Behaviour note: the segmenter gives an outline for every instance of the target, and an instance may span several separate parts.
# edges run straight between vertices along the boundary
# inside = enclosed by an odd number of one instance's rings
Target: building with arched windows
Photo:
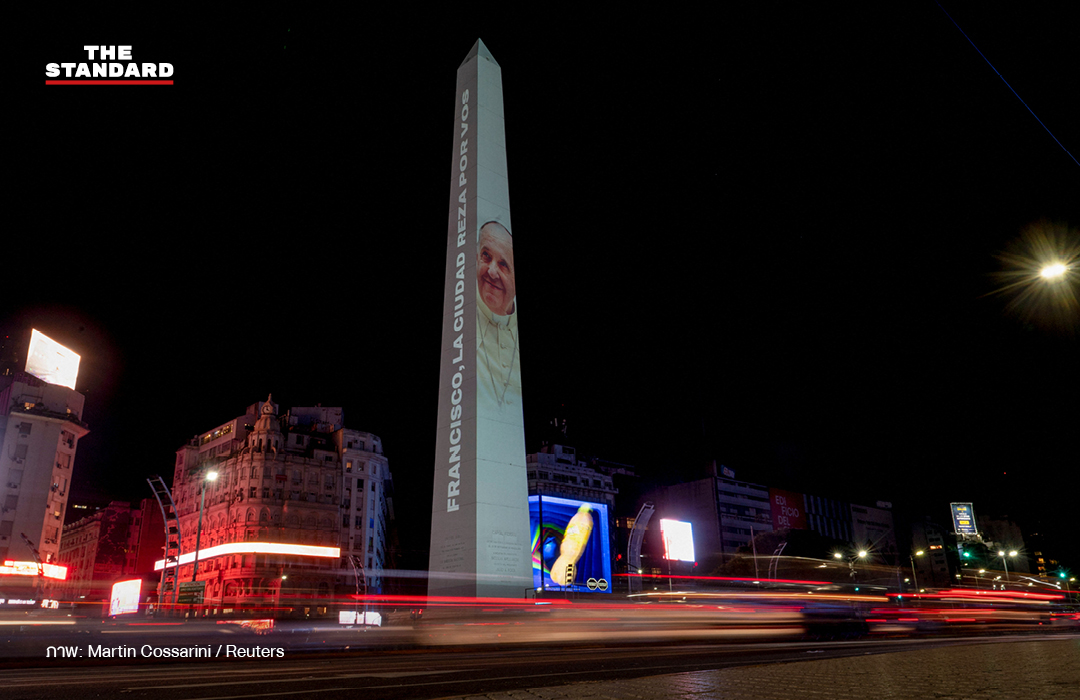
[[[319,406],[293,408],[279,415],[279,407],[269,399],[249,406],[245,414],[195,437],[177,451],[172,492],[177,507],[181,541],[179,582],[204,582],[202,610],[207,615],[274,609],[276,616],[336,615],[335,600],[340,604],[358,591],[382,592],[384,569],[390,566],[388,530],[392,519],[392,480],[379,437],[343,427],[343,409]],[[170,590],[160,602],[170,602]]]

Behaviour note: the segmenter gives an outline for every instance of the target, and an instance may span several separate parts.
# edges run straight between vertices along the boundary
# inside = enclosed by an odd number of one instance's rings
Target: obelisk
[[[458,69],[455,97],[446,275],[428,591],[433,595],[521,598],[532,585],[532,572],[522,404],[516,280],[506,167],[501,69],[479,39]]]

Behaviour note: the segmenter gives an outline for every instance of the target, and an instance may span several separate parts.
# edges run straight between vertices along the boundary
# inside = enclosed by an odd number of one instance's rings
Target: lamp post
[[[288,577],[284,572],[282,566],[279,578],[279,584],[275,591],[275,598],[273,607],[272,616],[276,620],[279,616],[279,611],[281,604],[282,591],[285,581]]]
[[[1068,577],[1068,573],[1064,569],[1060,570],[1058,575],[1065,583],[1067,591],[1066,600],[1071,603],[1071,589],[1070,582],[1075,581],[1075,577]]]
[[[850,574],[853,583],[855,582],[856,576],[855,562],[860,559],[864,559],[868,556],[868,552],[865,550],[860,550],[848,559]],[[832,556],[836,559],[841,560],[845,557],[841,552],[834,552]]]
[[[1000,550],[998,554],[1003,560],[1005,577],[1007,582],[1011,582],[1008,571],[1007,566],[1006,551]],[[1016,550],[1008,552],[1008,556],[1015,557],[1017,554]]]
[[[916,571],[914,563],[914,556],[922,556],[925,552],[922,550],[918,550],[913,554],[909,554],[909,558],[911,562],[911,566],[912,570],[914,586],[916,595],[918,594],[919,590],[917,579]]]
[[[196,581],[199,559],[199,552],[201,540],[201,530],[203,514],[205,503],[205,498],[206,482],[212,482],[216,480],[218,476],[218,472],[214,471],[208,471],[204,476],[200,491],[201,491],[199,514],[197,529],[194,564],[193,569],[192,582]]]

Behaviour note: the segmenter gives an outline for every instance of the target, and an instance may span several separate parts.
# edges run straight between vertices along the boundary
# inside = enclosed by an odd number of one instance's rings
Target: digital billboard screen
[[[972,503],[951,503],[950,505],[956,534],[965,535],[977,535],[978,531],[976,525]]]
[[[607,505],[551,496],[529,496],[529,506],[531,530],[533,579],[535,588],[562,590],[611,592],[611,566]]]
[[[660,519],[661,534],[664,545],[665,558],[669,560],[692,562],[696,561],[693,542],[692,525],[688,522],[666,519]]]
[[[137,612],[141,594],[142,579],[133,579],[115,583],[112,587],[110,598],[110,616]]]
[[[46,382],[75,389],[81,356],[33,328],[27,358],[25,371],[30,374]]]

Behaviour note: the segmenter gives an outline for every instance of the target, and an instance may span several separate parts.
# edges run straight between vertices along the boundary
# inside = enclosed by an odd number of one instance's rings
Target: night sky
[[[1059,314],[1037,295],[997,294],[1016,265],[1000,259],[1043,235],[1080,246],[1080,169],[934,2],[822,7],[791,3],[722,4],[708,14],[510,10],[320,11],[217,10],[119,16],[63,14],[46,40],[45,61],[86,61],[83,44],[131,44],[135,60],[174,63],[174,87],[48,87],[31,105],[28,192],[8,203],[22,224],[7,227],[1,321],[6,332],[37,328],[83,355],[79,384],[92,433],[79,443],[72,502],[147,498],[146,476],[171,473],[176,449],[192,436],[233,418],[270,393],[282,406],[342,405],[348,426],[382,435],[394,478],[406,567],[425,564],[435,439],[444,262],[457,67],[480,36],[502,67],[520,315],[527,447],[536,452],[552,418],[567,418],[570,445],[636,467],[647,480],[698,478],[714,458],[747,481],[948,518],[948,502],[972,500],[978,515],[1009,516],[1027,530],[1057,534],[1060,558],[1080,569],[1080,547],[1072,543],[1080,413],[1080,310]],[[964,2],[945,8],[1066,149],[1080,155],[1074,18],[1049,5]]]

